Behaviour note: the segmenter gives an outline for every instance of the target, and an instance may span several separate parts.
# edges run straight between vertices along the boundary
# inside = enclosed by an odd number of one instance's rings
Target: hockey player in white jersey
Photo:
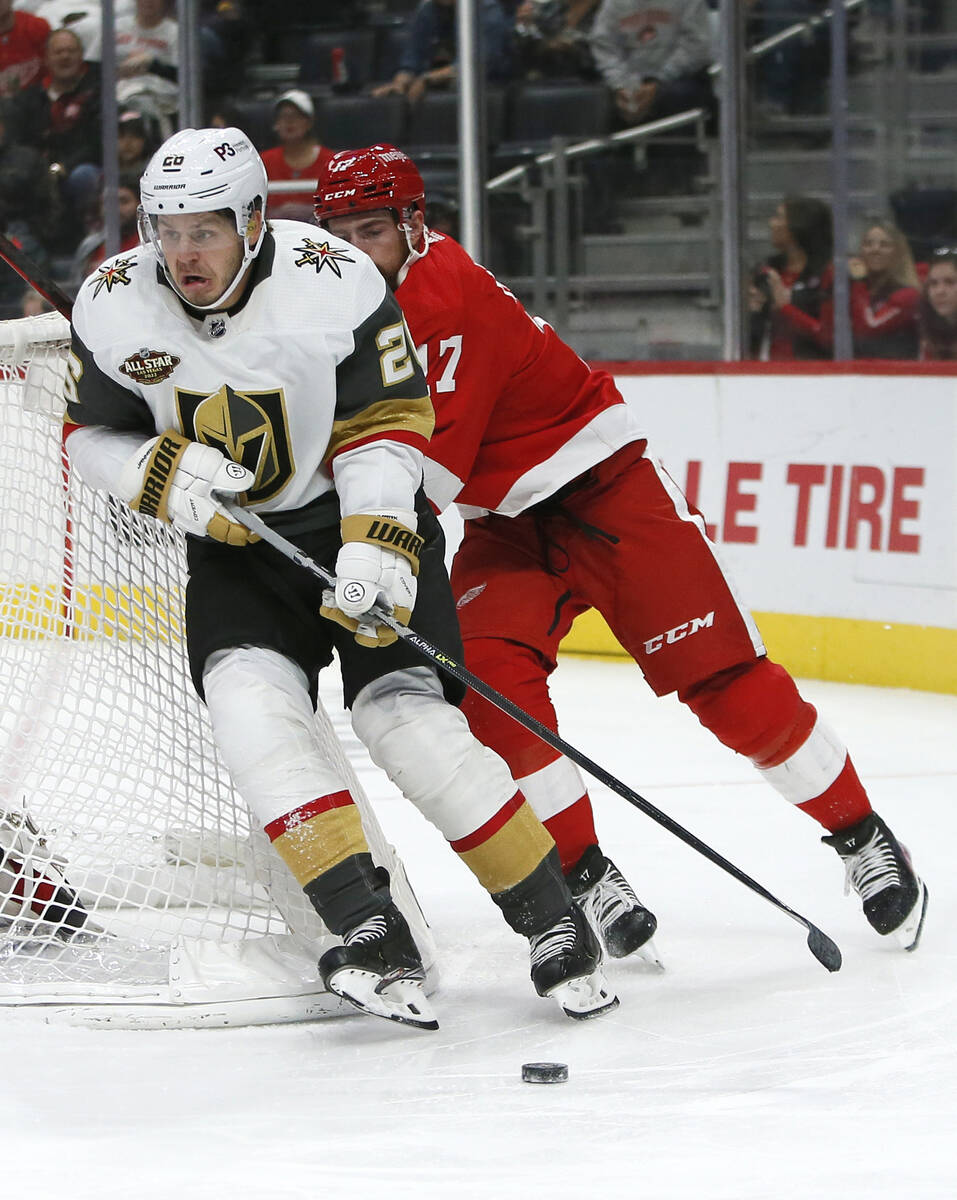
[[[217,744],[238,789],[326,924],[344,943],[323,954],[319,969],[327,986],[373,1014],[425,1027],[436,1027],[424,990],[421,958],[382,871],[374,866],[349,789],[323,751],[313,719],[318,673],[337,653],[354,728],[373,758],[444,835],[499,906],[510,926],[530,939],[533,984],[575,1018],[591,1017],[618,1004],[602,975],[599,945],[563,879],[554,843],[526,802],[501,758],[475,740],[458,708],[459,685],[427,666],[369,612],[377,601],[458,659],[462,654],[439,525],[421,491],[422,455],[433,426],[432,404],[400,310],[370,259],[310,224],[265,221],[266,175],[258,154],[240,129],[179,131],[157,151],[141,181],[143,246],[106,261],[81,287],[74,307],[66,447],[84,480],[187,533],[186,641],[194,684],[208,707]],[[220,500],[237,497],[338,576],[334,593],[234,521]]]

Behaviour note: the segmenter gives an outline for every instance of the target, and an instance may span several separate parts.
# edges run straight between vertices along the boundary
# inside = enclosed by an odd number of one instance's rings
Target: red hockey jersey
[[[397,292],[429,383],[436,421],[425,464],[425,487],[430,499],[441,511],[455,499],[466,518],[496,512],[512,516],[535,504],[624,445],[644,436],[609,374],[592,370],[544,322],[530,317],[515,296],[449,237],[429,232],[427,253],[411,265]]]

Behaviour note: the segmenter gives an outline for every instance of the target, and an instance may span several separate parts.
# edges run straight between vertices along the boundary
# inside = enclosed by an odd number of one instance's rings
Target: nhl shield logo
[[[168,352],[144,348],[137,353],[130,355],[120,365],[118,369],[138,384],[148,386],[158,384],[169,377],[181,361],[180,357]]]

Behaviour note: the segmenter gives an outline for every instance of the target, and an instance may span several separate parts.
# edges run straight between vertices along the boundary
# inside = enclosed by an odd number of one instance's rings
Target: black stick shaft
[[[560,736],[419,634],[398,622],[390,614],[375,609],[376,618],[388,626],[426,658],[475,691],[553,748],[563,754],[661,826],[808,930],[808,945],[817,959],[831,972],[840,968],[841,956],[837,945],[806,918],[787,905],[730,861]],[[234,519],[260,535],[264,541],[299,565],[309,570],[331,586],[335,586],[335,577],[292,543],[273,530],[255,514],[232,502],[223,504]]]
[[[780,900],[734,864],[546,726],[414,631],[401,624],[386,612],[376,609],[376,616],[425,657],[468,686],[667,830],[808,930],[807,944],[812,953],[829,971],[839,970],[842,954],[836,944],[814,924]],[[73,303],[53,280],[40,271],[36,264],[0,232],[0,257],[54,306],[67,319],[71,319]],[[231,502],[224,504],[235,520],[256,532],[271,546],[332,586],[335,578],[292,543],[275,532],[256,515]]]
[[[7,237],[0,232],[0,257],[27,283],[46,299],[58,311],[69,320],[72,313],[73,302],[62,290],[55,281],[40,270],[36,263]]]

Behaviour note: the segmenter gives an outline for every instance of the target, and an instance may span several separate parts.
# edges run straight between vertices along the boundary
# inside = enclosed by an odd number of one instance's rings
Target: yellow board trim
[[[841,618],[774,613],[754,613],[770,656],[800,677],[957,694],[957,629]],[[73,591],[65,614],[61,590],[53,585],[0,582],[0,637],[31,639],[66,636],[79,640],[107,636],[142,642],[183,642],[183,596],[135,588],[120,592],[99,585]],[[579,616],[561,646],[562,652],[582,655],[628,657],[595,609]]]
[[[0,637],[32,640],[49,637],[85,640],[97,637],[114,637],[141,642],[181,643],[185,640],[183,596],[154,589],[129,588],[120,591],[100,585],[74,589],[66,599],[60,588],[52,584],[0,583]]]
[[[957,693],[957,629],[841,618],[774,613],[754,613],[770,657],[799,677],[881,686],[904,687],[934,692]],[[587,655],[628,657],[598,612],[591,610],[581,615],[561,645],[562,652]]]

